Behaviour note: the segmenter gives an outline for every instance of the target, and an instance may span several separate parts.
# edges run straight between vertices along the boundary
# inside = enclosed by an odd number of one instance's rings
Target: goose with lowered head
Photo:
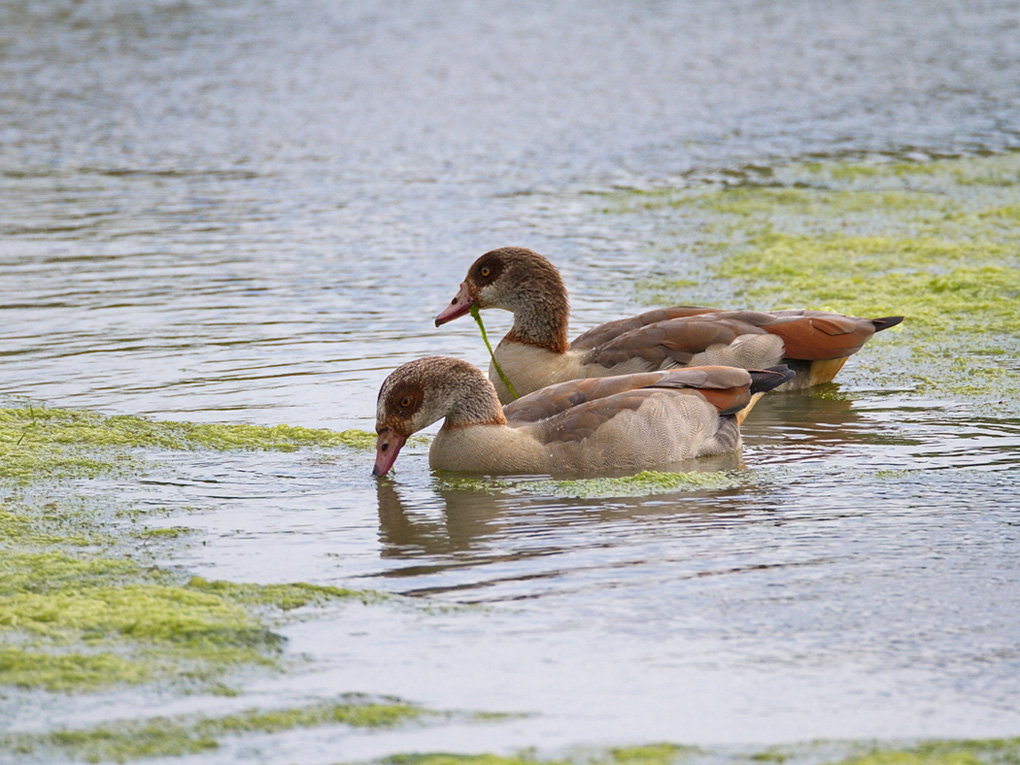
[[[815,310],[735,311],[686,306],[654,310],[597,326],[567,343],[569,303],[560,272],[542,255],[522,247],[506,247],[485,253],[472,264],[453,301],[435,318],[436,327],[468,313],[472,306],[503,309],[513,312],[514,325],[494,350],[495,359],[519,396],[564,380],[653,371],[685,366],[723,365],[754,369],[786,364],[797,374],[783,389],[800,389],[832,380],[849,357],[863,346],[875,332],[899,324],[903,316],[868,319]],[[489,375],[503,403],[514,398],[490,365]]]
[[[728,453],[740,448],[741,439],[737,414],[763,393],[791,379],[794,374],[786,367],[751,372],[734,367],[706,366],[564,382],[532,393],[502,407],[492,384],[478,368],[462,360],[437,356],[418,359],[399,366],[382,384],[377,402],[377,449],[373,475],[383,475],[391,468],[408,436],[445,417],[445,422],[431,444],[429,459],[431,468],[486,474],[589,474],[607,470],[639,470],[665,466],[695,457]]]

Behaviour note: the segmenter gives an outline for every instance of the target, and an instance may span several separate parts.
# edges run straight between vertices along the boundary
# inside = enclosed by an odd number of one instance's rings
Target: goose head
[[[402,446],[412,434],[445,417],[444,427],[461,427],[486,424],[503,425],[507,422],[492,384],[480,370],[467,362],[452,358],[435,356],[422,358],[404,364],[391,373],[382,384],[377,402],[377,447],[373,475],[383,475],[392,467]]]
[[[529,249],[518,247],[505,247],[487,252],[478,258],[471,266],[457,293],[449,305],[438,314],[435,320],[436,327],[467,314],[474,304],[480,309],[500,308],[514,313],[514,327],[510,334],[513,340],[549,348],[557,352],[564,352],[568,345],[566,338],[569,303],[560,272],[545,257]]]

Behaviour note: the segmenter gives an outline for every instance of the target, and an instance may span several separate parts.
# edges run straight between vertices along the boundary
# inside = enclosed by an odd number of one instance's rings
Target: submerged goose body
[[[526,248],[508,247],[487,252],[474,262],[452,303],[435,318],[437,326],[466,314],[472,308],[502,308],[514,314],[514,325],[494,351],[495,358],[519,396],[551,384],[571,379],[629,374],[690,366],[713,365],[737,366],[747,369],[766,368],[783,363],[797,374],[783,389],[800,389],[832,380],[850,355],[858,351],[877,331],[899,324],[903,316],[868,319],[815,310],[734,311],[688,306],[659,309],[597,326],[567,343],[568,299],[559,271],[544,257]],[[502,402],[514,398],[493,368],[488,373]]]
[[[430,447],[429,462],[434,469],[490,474],[587,474],[613,469],[645,469],[680,462],[694,457],[723,454],[739,449],[741,441],[737,415],[757,396],[791,379],[793,373],[784,368],[751,372],[733,367],[700,367],[564,382],[529,394],[503,408],[492,384],[473,364],[447,357],[427,357],[400,366],[383,382],[377,404],[377,452],[373,473],[380,476],[389,470],[408,436],[445,417],[445,422]]]

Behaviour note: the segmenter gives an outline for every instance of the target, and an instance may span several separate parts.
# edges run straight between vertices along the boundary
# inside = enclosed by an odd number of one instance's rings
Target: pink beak
[[[387,473],[394,463],[400,450],[406,441],[406,437],[387,427],[378,433],[376,458],[372,473],[376,476],[381,476]]]
[[[449,305],[438,314],[435,319],[435,326],[439,326],[467,314],[475,301],[470,295],[468,284],[465,280],[461,284],[458,292]]]

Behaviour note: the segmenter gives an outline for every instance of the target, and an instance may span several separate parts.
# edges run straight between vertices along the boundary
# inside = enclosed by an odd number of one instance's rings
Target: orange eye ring
[[[400,407],[407,409],[406,408],[410,407],[413,402],[412,397],[408,396],[404,396],[399,403]]]
[[[487,266],[483,266],[480,270],[480,273],[482,277],[487,277],[491,274],[491,269]]]

